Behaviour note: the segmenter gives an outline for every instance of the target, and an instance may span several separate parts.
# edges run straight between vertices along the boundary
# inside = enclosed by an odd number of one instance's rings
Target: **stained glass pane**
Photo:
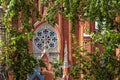
[[[55,33],[54,32],[50,32],[50,36],[54,36]]]
[[[55,42],[57,41],[57,38],[55,37],[51,40]]]
[[[37,32],[37,36],[42,36],[42,32]]]
[[[48,33],[48,30],[46,29],[44,29],[43,33],[46,34]]]
[[[54,44],[52,43],[48,45],[51,47],[54,47]]]
[[[39,42],[40,39],[37,37],[34,39],[35,43]]]

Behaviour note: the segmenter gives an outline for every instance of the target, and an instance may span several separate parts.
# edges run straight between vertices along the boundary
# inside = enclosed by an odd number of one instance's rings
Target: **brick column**
[[[83,46],[83,44],[84,36],[83,38],[84,32],[84,24],[86,23],[82,22],[79,22],[79,45],[82,46]]]
[[[13,75],[14,74],[9,73],[8,78],[8,80],[14,80]]]
[[[119,61],[120,57],[120,48],[116,48],[116,55]]]
[[[69,64],[71,65],[73,63],[72,60],[72,39],[71,32],[71,28],[72,26],[70,21],[69,20],[68,31],[68,42],[67,40],[68,44],[68,53],[69,51],[68,55],[69,59]]]
[[[94,32],[95,30],[95,22],[94,22],[90,24],[90,32]],[[95,45],[93,44],[91,44],[91,52],[94,52],[95,51],[95,47],[94,49]],[[91,42],[95,41],[91,39]]]
[[[84,34],[84,28],[85,22],[79,22],[79,45],[85,47],[83,46]],[[81,73],[79,80],[81,80],[83,76]],[[81,51],[80,54],[83,54]]]
[[[59,32],[60,36],[59,38],[62,38],[58,40],[61,40],[59,41],[60,49],[60,58],[63,59],[64,53],[64,49],[63,51],[64,47],[64,44],[63,46],[64,42],[63,37],[63,31],[62,33],[63,29],[62,27],[63,27],[62,23],[63,25],[62,15],[58,14],[58,25],[60,26],[58,26],[60,29],[60,34]]]
[[[116,56],[119,61],[120,59],[120,48],[116,48]],[[118,80],[118,78],[113,79],[116,80]]]

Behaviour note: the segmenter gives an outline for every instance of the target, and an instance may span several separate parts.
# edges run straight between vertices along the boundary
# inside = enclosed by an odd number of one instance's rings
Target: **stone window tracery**
[[[33,52],[37,55],[35,56],[40,55],[42,55],[42,53],[48,52],[46,53],[52,53],[56,55],[55,53],[59,52],[58,51],[58,40],[56,32],[52,26],[48,24],[42,24],[35,32],[34,31],[35,35],[33,38]],[[47,54],[49,55],[51,54]]]

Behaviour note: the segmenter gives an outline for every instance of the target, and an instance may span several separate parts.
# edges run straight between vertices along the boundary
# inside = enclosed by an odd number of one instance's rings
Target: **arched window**
[[[53,54],[55,56],[54,52],[55,53],[59,52],[58,51],[58,40],[57,35],[55,30],[51,25],[47,24],[43,24],[37,29],[36,29],[34,33],[35,33],[35,36],[33,38],[33,51],[36,55],[34,56],[38,57],[38,54],[40,56],[44,53],[49,53],[49,57],[51,57]]]

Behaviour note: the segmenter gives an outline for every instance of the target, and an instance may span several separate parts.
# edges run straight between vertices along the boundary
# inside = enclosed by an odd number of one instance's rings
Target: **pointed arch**
[[[38,68],[37,65],[34,69],[34,73],[30,75],[28,80],[34,80],[35,76],[36,77],[40,80],[44,80],[44,76],[40,73]]]
[[[45,52],[49,52],[51,56],[51,52],[54,53],[55,52],[56,54],[56,52],[60,55],[58,56],[61,56],[60,52],[62,51],[60,51],[62,46],[61,43],[62,35],[60,34],[63,34],[59,31],[61,31],[59,26],[57,24],[54,26],[50,24],[49,24],[46,22],[45,21],[41,22],[37,21],[34,25],[34,29],[33,32],[35,32],[35,33],[40,30],[45,29],[44,26],[46,25],[50,26],[48,27],[49,29],[49,31],[54,31],[56,33],[57,41],[57,51],[49,51],[51,50],[49,50]],[[35,50],[35,44],[34,46],[32,42],[32,48],[31,46],[33,53],[38,54],[37,56],[40,55],[42,54],[35,52],[38,50]],[[44,50],[41,50],[41,53],[43,51],[44,53]],[[56,40],[56,38],[53,39]],[[37,51],[40,52],[40,50]],[[33,40],[33,42],[34,42],[34,41]],[[51,44],[51,46],[52,46],[52,45]]]

